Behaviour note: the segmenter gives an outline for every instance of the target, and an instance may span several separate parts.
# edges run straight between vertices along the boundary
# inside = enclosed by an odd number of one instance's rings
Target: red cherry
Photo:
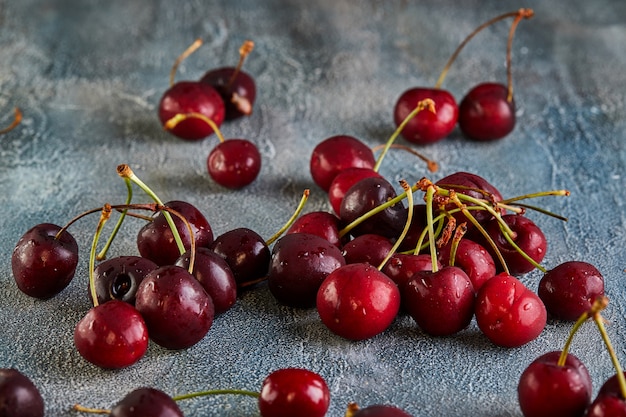
[[[183,417],[183,413],[173,399],[168,395],[158,389],[146,387],[142,387],[134,390],[128,394],[111,410],[110,417]]]
[[[124,368],[133,364],[143,357],[147,349],[149,340],[148,331],[146,324],[140,313],[130,304],[120,300],[112,300],[92,308],[77,324],[74,331],[74,342],[77,349],[83,358],[99,367],[110,369]]]
[[[238,189],[246,186],[253,182],[259,174],[261,167],[261,156],[255,144],[245,139],[229,139],[219,143],[213,148],[209,154],[207,160],[207,168],[211,178],[219,184],[227,188],[234,189]]]
[[[452,131],[456,125],[459,112],[458,106],[455,99],[448,91],[437,88],[425,88],[419,87],[406,90],[399,98],[394,109],[394,122],[398,127],[415,108],[418,102],[426,99],[430,99],[434,100],[436,112],[424,111],[420,112],[412,119],[405,126],[401,133],[407,141],[421,145],[434,143],[448,136]]]
[[[420,271],[432,271],[432,257],[428,254],[420,254],[416,255],[412,254],[395,253],[385,265],[381,271],[393,280],[400,289],[404,288],[407,282],[411,280]],[[437,264],[439,269],[443,266],[438,262]]]
[[[386,330],[391,324],[397,315],[400,304],[400,293],[395,283],[389,278],[373,266],[365,263],[345,265],[330,273],[320,286],[317,296],[317,309],[322,322],[334,333],[347,339],[360,340],[370,338]]]
[[[264,379],[258,401],[259,410],[262,417],[324,417],[330,405],[330,391],[324,379],[316,373],[305,369],[295,368],[285,368],[274,371]]]
[[[459,105],[459,126],[461,130],[468,138],[479,141],[491,141],[503,138],[512,132],[515,126],[516,119],[515,114],[515,103],[513,99],[507,101],[508,91],[507,86],[497,83],[484,83],[478,85],[469,91]]]
[[[299,233],[307,233],[316,235],[326,240],[330,243],[340,248],[341,244],[339,233],[339,227],[340,219],[331,213],[320,211],[314,211],[302,215],[296,219],[286,232],[286,234]]]
[[[368,406],[363,408],[359,408],[356,404],[353,403],[348,405],[348,410],[345,417],[413,417],[412,415],[397,407],[391,405],[381,404],[376,404]]]
[[[355,167],[353,168],[347,168],[342,170],[335,176],[330,185],[328,191],[328,195],[329,201],[334,212],[339,216],[342,201],[347,191],[356,183],[363,179],[371,177],[382,177],[379,173],[370,168],[363,168]]]
[[[546,325],[547,313],[544,305],[537,295],[530,290],[518,279],[505,273],[500,273],[485,283],[477,294],[475,308],[475,317],[479,328],[494,344],[505,347],[519,347],[537,338]]]
[[[5,368],[0,370],[0,416],[7,417],[44,417],[44,402],[40,392],[33,382],[27,376],[15,369],[9,369]]]
[[[358,263],[368,263],[376,267],[387,257],[393,246],[392,241],[388,238],[375,234],[365,234],[356,237],[343,245],[342,252],[347,264]]]
[[[476,292],[483,286],[486,281],[496,275],[496,267],[494,259],[482,245],[468,239],[461,239],[458,244],[454,261],[454,265],[462,269],[469,277]],[[451,242],[439,249],[439,261],[444,265],[449,265],[451,254]]]

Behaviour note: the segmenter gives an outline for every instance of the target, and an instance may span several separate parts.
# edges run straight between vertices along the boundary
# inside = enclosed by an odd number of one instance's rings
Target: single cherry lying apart
[[[44,403],[43,398],[39,390],[31,380],[25,375],[16,369],[10,368],[2,368],[0,371],[0,416],[7,417],[44,417]]]
[[[306,369],[296,368],[284,368],[275,371],[268,375],[263,381],[258,402],[260,414],[264,417],[324,417],[330,405],[330,391],[324,379],[316,373]]]

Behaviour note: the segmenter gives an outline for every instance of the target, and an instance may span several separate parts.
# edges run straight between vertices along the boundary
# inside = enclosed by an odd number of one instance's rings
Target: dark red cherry
[[[215,69],[209,71],[201,78],[201,82],[210,85],[216,89],[224,101],[225,107],[225,120],[232,120],[244,116],[249,116],[252,112],[254,103],[256,99],[256,85],[254,79],[248,74],[234,67],[224,67]]]
[[[480,244],[468,239],[461,239],[458,243],[454,260],[454,265],[460,268],[467,274],[471,281],[474,291],[478,291],[486,281],[495,276],[497,271],[494,259],[486,249]],[[438,254],[438,258],[443,265],[450,265],[451,259],[452,240],[450,242],[439,249]]]
[[[26,232],[18,241],[12,254],[11,261],[13,276],[19,289],[29,296],[42,299],[47,299],[57,294],[65,288],[73,279],[78,261],[78,247],[77,243],[71,234],[65,230],[57,240],[56,236],[62,227],[53,224],[46,223],[35,226]]]
[[[194,81],[180,81],[171,86],[163,95],[159,104],[159,119],[164,126],[167,121],[179,114],[198,113],[203,115],[210,119],[218,126],[222,125],[225,115],[224,103],[218,92],[208,84]],[[199,118],[192,117],[179,122],[175,127],[169,130],[173,135],[186,140],[201,140],[214,132],[213,128],[207,123]]]
[[[459,113],[459,109],[455,99],[448,91],[436,88],[427,88],[417,87],[405,91],[398,99],[395,106],[393,115],[396,126],[399,126],[416,107],[419,102],[426,99],[433,99],[436,112],[424,111],[419,112],[416,116],[407,123],[401,133],[404,138],[410,142],[423,145],[434,143],[448,136],[456,126],[457,120]]]
[[[110,417],[183,417],[183,414],[176,402],[168,395],[158,389],[146,387],[142,387],[134,390],[128,394],[111,410]]]
[[[16,369],[8,368],[0,369],[0,416],[7,417],[44,417],[44,402],[40,392],[33,382],[25,375]]]
[[[542,355],[536,359],[523,371],[518,384],[518,401],[524,417],[581,417],[591,401],[592,389],[592,383],[590,375],[584,364],[575,355],[567,354],[564,366],[557,364],[562,353],[558,351],[553,351]]]
[[[626,417],[626,401],[623,396],[620,389],[617,374],[615,374],[604,382],[599,391],[595,399],[587,410],[585,417]]]
[[[426,204],[419,203],[413,205],[413,215],[409,229],[399,248],[399,251],[415,251],[421,235],[424,230],[427,226],[426,208]]]
[[[345,417],[413,417],[412,415],[401,409],[397,407],[392,405],[382,404],[377,404],[368,406],[363,408],[359,408],[356,404],[353,403],[348,405],[348,410]]]
[[[544,305],[537,295],[530,290],[518,279],[505,273],[500,273],[486,282],[478,292],[476,298],[475,317],[479,328],[494,344],[505,347],[518,347],[528,343],[538,337],[545,327],[547,318],[547,313]]]
[[[161,267],[148,274],[139,286],[136,296],[136,308],[144,318],[149,332],[150,338],[159,345],[168,349],[184,349],[196,344],[207,334],[212,324],[214,316],[214,307],[211,299],[202,286],[188,271],[178,266],[171,265]]]
[[[329,202],[334,212],[338,215],[340,214],[341,203],[348,189],[362,179],[372,177],[382,177],[379,173],[370,168],[363,168],[356,167],[352,168],[347,168],[340,171],[334,178],[329,186],[328,193]]]
[[[447,266],[435,271],[418,271],[401,289],[403,305],[418,325],[425,333],[435,336],[447,336],[458,332],[467,327],[472,319],[474,311],[475,293],[469,277],[459,268]]]
[[[115,299],[127,302],[134,305],[135,301],[135,295],[139,284],[147,274],[153,270],[158,268],[158,265],[149,259],[138,256],[120,256],[103,261],[97,265],[94,272],[95,291],[99,305]]]
[[[248,228],[237,228],[226,232],[216,238],[211,247],[212,250],[225,259],[232,271],[238,286],[240,287],[266,277],[270,263],[271,253],[265,241],[259,234]]]
[[[364,263],[346,265],[331,272],[323,282],[318,292],[316,304],[319,315],[323,323],[334,333],[347,339],[356,340],[368,339],[386,330],[391,324],[399,311],[400,303],[400,293],[395,283],[372,265]]]
[[[261,168],[261,156],[255,144],[245,139],[229,139],[219,143],[213,148],[209,154],[207,160],[207,169],[212,179],[219,184],[227,188],[234,189],[242,188],[253,182],[257,177]]]
[[[319,374],[305,369],[297,368],[284,368],[272,372],[263,381],[258,402],[259,410],[262,417],[325,417],[330,404],[330,392],[326,382]]]
[[[339,236],[339,227],[340,219],[331,213],[320,211],[314,211],[302,215],[296,219],[286,232],[286,234],[297,233],[308,233],[313,234],[325,239],[332,244],[339,247],[341,246],[341,240]]]
[[[74,331],[74,343],[78,351],[84,359],[97,366],[108,369],[117,369],[127,367],[135,363],[145,355],[149,341],[148,330],[142,316],[136,308],[125,302],[118,300],[111,300],[92,308],[77,324]]]
[[[337,135],[326,139],[316,145],[312,153],[310,161],[310,172],[315,183],[325,191],[328,192],[330,185],[337,174],[343,170],[349,168],[365,168],[372,169],[375,165],[376,161],[373,152],[369,147],[359,140],[351,136],[341,135]]]
[[[432,271],[432,257],[428,254],[409,254],[395,253],[383,267],[382,272],[394,281],[400,289],[403,289],[408,281],[412,279],[418,272],[425,271]],[[437,263],[439,269],[443,266],[437,261]]]
[[[226,311],[232,307],[236,301],[237,295],[237,285],[233,273],[228,264],[224,259],[209,248],[197,248],[195,255],[194,267],[192,273],[195,278],[200,282],[213,302],[215,315],[220,314]],[[177,259],[175,264],[187,270],[190,260],[190,253],[188,251]]]
[[[460,103],[458,119],[459,126],[464,135],[471,139],[479,141],[490,141],[500,139],[511,133],[514,129],[516,120],[515,111],[515,103],[513,99],[508,100],[508,87],[499,83],[484,83],[476,86],[469,91]]]
[[[151,221],[142,227],[137,236],[137,244],[141,256],[151,260],[160,266],[173,264],[181,254],[176,244],[171,228],[162,212],[157,212]],[[181,214],[190,224],[194,234],[196,247],[209,247],[213,241],[213,234],[211,226],[203,214],[191,204],[183,201],[171,201],[164,204],[168,207]],[[178,216],[171,214],[172,219],[186,249],[190,248],[191,242],[190,235],[186,225]]]
[[[589,311],[594,301],[599,297],[604,295],[604,278],[595,266],[585,262],[577,261],[567,261],[546,272],[541,279],[538,288],[538,295],[544,303],[548,312],[552,317],[563,320],[577,320],[585,311]]]
[[[338,247],[319,236],[307,233],[290,233],[280,238],[273,247],[272,257],[268,274],[268,285],[271,293],[282,304],[294,307],[308,308],[315,306],[318,289],[326,277],[332,272],[346,263]]]
[[[377,268],[387,256],[393,247],[392,241],[388,238],[375,234],[365,234],[356,237],[342,246],[342,253],[345,259],[346,263],[350,264],[355,263],[368,263]]]

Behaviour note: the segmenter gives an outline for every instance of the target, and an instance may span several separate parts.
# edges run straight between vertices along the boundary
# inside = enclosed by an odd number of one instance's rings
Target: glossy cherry
[[[163,95],[159,104],[159,118],[164,127],[167,121],[180,114],[199,113],[210,119],[218,126],[222,125],[225,115],[224,102],[219,93],[208,84],[194,81],[181,81],[172,85]],[[193,141],[202,139],[214,133],[213,126],[198,118],[187,118],[168,131],[179,138]]]
[[[144,356],[149,342],[148,329],[142,316],[136,308],[126,302],[118,300],[111,300],[92,308],[77,324],[74,331],[74,344],[82,357],[93,364],[102,368],[111,369],[117,369],[127,367],[135,363]]]
[[[518,384],[518,401],[524,417],[581,417],[591,401],[592,389],[592,383],[590,375],[585,365],[574,355],[568,353],[564,365],[557,364],[562,353],[559,351],[554,351],[543,354],[536,359],[523,371]]]
[[[363,234],[345,243],[342,248],[342,253],[345,259],[346,263],[369,263],[377,268],[387,256],[392,249],[393,243],[390,239],[376,234]]]
[[[322,322],[334,333],[347,339],[356,340],[368,339],[386,330],[391,324],[399,311],[400,303],[400,293],[395,283],[372,265],[364,263],[346,265],[337,269],[328,275],[320,287],[317,296],[317,309]]]
[[[575,320],[582,314],[590,309],[594,301],[599,297],[604,295],[604,278],[596,267],[586,262],[578,261],[567,261],[546,272],[541,279],[538,288],[538,295],[544,303],[550,316],[563,320]]]
[[[341,239],[339,236],[339,227],[340,219],[332,213],[321,211],[313,211],[302,215],[296,219],[286,232],[286,234],[297,233],[307,233],[316,235],[326,240],[337,247],[341,247]]]
[[[505,273],[500,273],[486,282],[478,292],[476,297],[475,312],[476,321],[480,329],[494,344],[505,347],[518,347],[528,343],[538,337],[545,327],[547,319],[547,313],[542,301],[518,279]]]
[[[258,402],[259,410],[262,417],[324,417],[330,405],[330,392],[326,382],[320,375],[310,370],[298,368],[284,368],[272,372],[263,381]]]
[[[147,258],[132,256],[121,256],[108,259],[98,264],[94,270],[95,293],[99,304],[115,299],[127,302],[134,305],[135,301],[135,295],[139,284],[148,273],[158,268],[157,264]]]
[[[343,135],[337,135],[326,139],[316,145],[312,153],[309,166],[312,177],[315,183],[325,191],[327,192],[333,180],[338,173],[345,169],[354,167],[372,169],[375,165],[376,161],[372,150],[366,145],[358,139],[351,136]]]
[[[10,368],[0,369],[0,416],[7,417],[44,417],[44,403],[42,395],[36,385],[25,375],[16,369]]]
[[[324,280],[329,274],[345,264],[344,258],[338,247],[322,237],[307,233],[291,233],[283,236],[274,244],[268,275],[268,287],[275,298],[284,305],[295,307],[307,308],[315,306],[318,289]]]
[[[19,289],[29,296],[42,299],[47,299],[57,294],[65,288],[73,279],[78,261],[78,246],[76,241],[70,233],[65,231],[57,238],[56,236],[61,229],[58,225],[44,223],[35,226],[28,230],[18,241],[12,254],[11,261],[13,276]]]
[[[212,300],[215,314],[220,314],[228,310],[235,304],[237,297],[237,285],[233,273],[228,264],[224,259],[209,248],[197,248],[192,273],[194,277],[198,280]],[[175,265],[183,268],[188,269],[190,261],[190,252],[188,251],[176,260]]]
[[[207,167],[209,174],[214,181],[227,188],[234,189],[242,188],[253,182],[257,177],[261,169],[261,155],[256,145],[247,139],[227,139],[216,145],[210,152],[207,158]]]
[[[361,408],[354,403],[350,403],[348,407],[345,417],[413,417],[412,415],[401,409],[395,406],[386,404],[376,404]]]
[[[432,257],[428,254],[411,254],[395,253],[383,267],[382,272],[395,282],[400,289],[404,289],[406,284],[420,271],[432,271]],[[438,262],[438,268],[441,268],[442,265]]]
[[[587,417],[626,417],[626,400],[623,396],[620,389],[617,374],[615,374],[604,382],[599,391],[596,397],[588,408],[584,416]]]
[[[439,261],[444,265],[448,265],[453,261],[454,266],[461,268],[468,276],[471,280],[474,291],[478,291],[486,281],[496,275],[497,269],[493,258],[487,250],[480,244],[468,239],[460,239],[457,246],[454,260],[451,260],[452,241],[440,248],[438,252]]]
[[[507,99],[508,87],[499,83],[482,83],[471,89],[462,100],[459,106],[459,114],[458,118],[459,126],[464,135],[471,139],[479,141],[491,141],[503,138],[513,131],[516,123],[515,108],[515,101]]]
[[[334,212],[338,215],[340,214],[341,203],[348,189],[361,180],[365,178],[374,177],[382,177],[379,173],[370,168],[364,168],[354,167],[344,169],[337,173],[329,186],[328,193],[329,202]]]
[[[211,299],[197,279],[186,270],[174,265],[159,267],[147,275],[141,283],[136,294],[136,308],[144,318],[149,331],[150,339],[166,349],[183,349],[194,345],[204,338],[213,323],[214,313],[214,307]]]
[[[438,88],[431,88],[417,87],[405,91],[398,99],[394,109],[393,116],[396,126],[399,126],[415,108],[418,102],[427,99],[432,99],[435,104],[435,113],[428,111],[421,111],[407,123],[401,133],[404,138],[410,142],[422,145],[435,143],[448,136],[454,129],[456,125],[459,113],[459,109],[456,101],[452,94],[445,90]]]
[[[116,404],[109,415],[111,417],[183,417],[183,413],[173,399],[162,391],[155,388],[143,387],[132,391]]]

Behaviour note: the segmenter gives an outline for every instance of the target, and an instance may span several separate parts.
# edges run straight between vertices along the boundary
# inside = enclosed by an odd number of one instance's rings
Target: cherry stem
[[[185,120],[192,118],[196,118],[201,120],[207,123],[213,130],[218,138],[220,142],[224,142],[225,139],[216,123],[208,117],[200,113],[194,112],[188,113],[181,113],[177,114],[165,122],[164,127],[165,130],[171,130],[175,128],[179,123]]]
[[[106,255],[112,243],[120,229],[125,218],[127,213],[127,209],[123,209],[119,218],[109,238],[101,251],[96,255],[96,260],[100,261],[106,258]],[[132,200],[133,192],[132,187],[132,183],[129,178],[124,178],[125,183],[127,188],[127,194],[126,205],[130,205]]]
[[[626,378],[624,375],[623,371],[616,354],[604,325],[604,320],[600,312],[603,309],[601,308],[592,315],[592,317],[598,328],[611,358],[611,360],[616,371],[616,375],[618,382],[622,399],[626,399]],[[608,299],[605,295],[604,297],[600,297],[594,302],[603,304],[604,306],[608,305]]]
[[[195,392],[172,397],[173,401],[178,401],[200,397],[204,396],[219,395],[241,395],[253,397],[257,398],[261,395],[257,392],[245,390],[233,389],[215,389],[211,390]]]
[[[291,226],[300,215],[309,197],[310,193],[310,189],[304,189],[302,197],[295,211],[285,224],[272,236],[265,242],[268,247],[284,234],[287,229]]]
[[[479,26],[464,39],[451,56],[442,71],[435,85],[435,88],[440,88],[443,83],[448,71],[458,55],[466,44],[477,34],[485,28],[501,20],[511,17],[516,17],[520,15],[524,17],[530,13],[530,18],[533,13],[531,9],[520,9],[513,12],[509,12],[493,18]]]
[[[414,149],[408,146],[400,144],[393,143],[389,148],[394,148],[403,150],[412,154],[416,156],[425,162],[426,162],[429,172],[436,172],[439,170],[439,166],[437,162],[428,158]],[[379,145],[372,148],[372,151],[375,152],[385,147],[387,145]]]
[[[408,207],[407,220],[403,229],[400,235],[388,253],[380,264],[377,269],[380,271],[395,253],[406,236],[410,228],[413,216],[414,209],[413,194],[410,186],[405,180],[401,180],[400,184],[406,194],[407,198]]]
[[[399,135],[407,124],[420,112],[424,110],[427,110],[433,113],[436,113],[435,104],[433,100],[429,98],[419,101],[414,109],[413,109],[396,129],[386,143],[384,148],[382,152],[379,156],[373,169],[377,173],[383,160],[389,149],[395,140]]]
[[[435,187],[432,183],[426,190],[426,207],[427,227],[428,233],[432,267],[432,273],[438,272],[437,255],[435,240],[433,221],[433,199],[435,192]]]
[[[458,246],[461,240],[467,231],[467,227],[466,223],[462,223],[455,229],[455,233],[451,244],[449,260],[449,265],[453,267],[455,263]]]
[[[353,417],[360,408],[356,403],[352,402],[348,404],[344,417]]]
[[[502,228],[502,224],[500,224],[502,234],[510,245],[531,264],[544,273],[548,270],[542,266],[533,259],[527,254],[515,243],[513,238],[507,231]]]
[[[604,300],[603,297],[598,297],[592,304],[589,310],[581,314],[581,315],[574,324],[570,332],[557,362],[557,366],[564,366],[568,355],[573,338],[575,334],[584,323],[591,317],[598,313],[606,307],[608,300]]]
[[[508,205],[517,201],[534,198],[548,196],[568,196],[571,194],[570,191],[562,189],[563,190],[555,190],[545,191],[527,194],[522,195],[499,201],[498,204],[504,204]]]
[[[159,205],[164,206],[164,204],[158,196],[142,181],[135,175],[129,165],[125,164],[120,164],[117,168],[118,175],[123,178],[127,178],[142,189],[143,191]],[[174,223],[169,211],[164,211],[163,214],[172,232],[175,241],[181,255],[185,253],[186,250],[176,226]],[[191,233],[192,237],[193,233]]]
[[[110,217],[112,208],[110,204],[105,204],[101,211],[101,215],[96,228],[96,232],[94,234],[91,247],[89,261],[89,273],[90,293],[92,300],[93,306],[97,307],[99,304],[96,291],[94,270],[97,250],[97,244],[100,236],[102,232],[104,226]]]
[[[175,76],[178,68],[181,63],[184,60],[201,46],[203,42],[202,39],[197,38],[181,55],[178,56],[173,65],[170,72],[170,86],[174,85]]]
[[[227,87],[230,88],[233,83],[241,70],[244,62],[247,57],[252,51],[254,47],[254,42],[250,40],[246,40],[239,49],[239,55],[240,55],[238,63],[229,80],[228,79]]]
[[[14,111],[14,118],[10,125],[0,130],[0,134],[4,134],[9,132],[19,125],[21,123],[22,119],[22,114],[19,108],[15,106]]]
[[[106,409],[90,408],[77,404],[75,404],[72,408],[72,410],[85,413],[96,414],[110,414],[111,410]]]
[[[513,99],[513,93],[512,70],[511,60],[512,50],[512,44],[515,31],[520,21],[525,18],[527,19],[533,17],[534,13],[532,9],[520,9],[515,17],[514,21],[512,23],[509,33],[507,45],[506,61],[507,71],[507,101],[510,103]]]

